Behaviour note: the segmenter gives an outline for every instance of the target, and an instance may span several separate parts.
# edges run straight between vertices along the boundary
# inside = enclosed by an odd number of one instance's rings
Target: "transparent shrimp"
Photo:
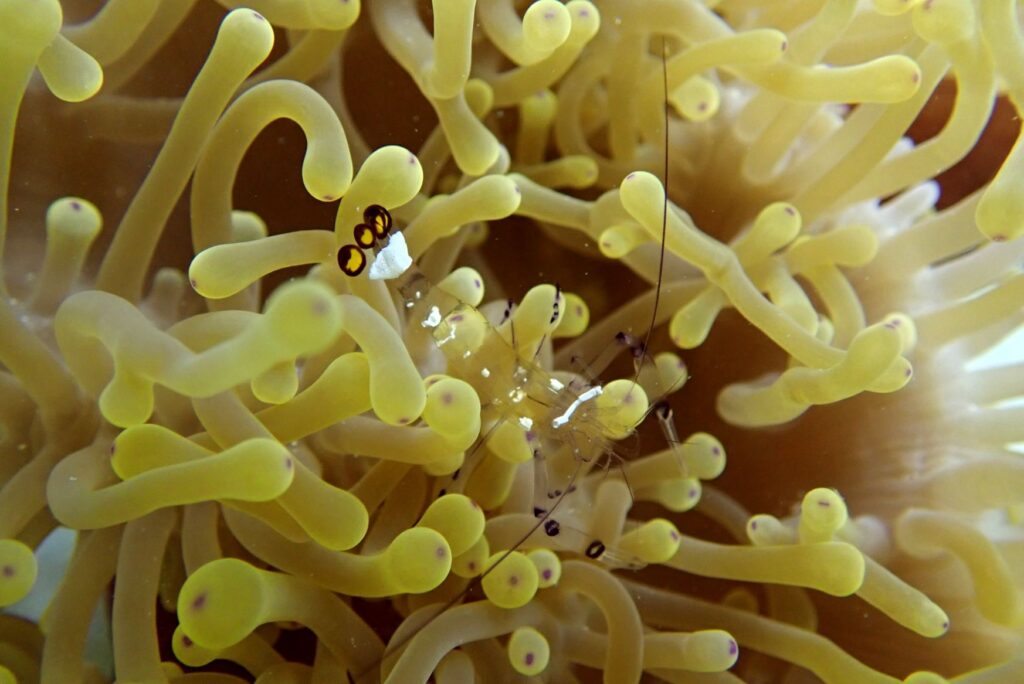
[[[626,514],[636,495],[630,483],[628,460],[619,455],[621,441],[634,436],[639,425],[653,413],[667,441],[666,451],[648,458],[675,458],[680,478],[670,492],[646,482],[638,493],[679,512],[696,505],[700,492],[698,476],[717,475],[714,468],[695,469],[685,453],[690,446],[700,453],[721,450],[703,439],[681,441],[677,435],[667,397],[686,381],[686,369],[679,357],[669,352],[652,358],[647,349],[656,319],[662,272],[660,268],[650,325],[640,338],[621,330],[596,360],[573,359],[573,371],[547,371],[541,358],[549,358],[552,337],[579,334],[585,326],[585,312],[555,285],[533,287],[517,308],[512,301],[482,306],[482,278],[470,269],[459,269],[435,285],[413,266],[396,288],[407,312],[405,334],[406,345],[423,372],[449,374],[469,383],[479,395],[482,410],[480,436],[453,474],[435,479],[435,496],[462,492],[496,514],[487,525],[491,546],[503,550],[427,618],[417,613],[415,629],[399,630],[386,650],[385,660],[393,660],[422,628],[464,599],[519,550],[544,549],[578,554],[611,568],[641,569],[646,563],[618,543],[621,532],[630,530]],[[621,352],[628,350],[636,366],[633,377],[602,384],[598,377]],[[665,176],[668,171],[666,126]],[[628,492],[627,505],[623,506],[622,490]],[[660,262],[665,262],[663,235]]]
[[[492,325],[481,311],[468,304],[426,289],[425,279],[418,276],[402,290],[412,311],[410,329],[430,329],[434,343],[444,356],[445,371],[470,383],[478,393],[483,408],[482,437],[465,462],[444,488],[445,492],[464,492],[487,509],[500,507],[502,511],[535,510],[542,526],[561,500],[576,491],[575,481],[595,468],[606,467],[619,458],[615,442],[632,435],[637,424],[650,412],[647,392],[660,386],[656,367],[638,379],[617,380],[605,385],[575,373],[549,372],[538,363],[538,355],[552,332],[528,324],[509,304],[499,326]],[[550,297],[550,327],[559,326],[566,297],[556,287],[542,286],[531,291],[523,308],[531,307],[530,297]],[[667,360],[679,368],[678,359],[669,354]]]
[[[642,345],[626,331],[616,336],[607,352],[590,364],[578,363],[580,372],[548,371],[539,360],[562,324],[571,297],[555,286],[534,287],[517,309],[511,302],[499,303],[500,316],[488,321],[486,305],[478,309],[481,281],[471,270],[463,269],[436,286],[414,269],[398,288],[407,310],[405,335],[408,347],[417,352],[421,368],[458,377],[473,386],[482,404],[481,435],[453,475],[435,478],[435,494],[464,493],[486,509],[497,512],[487,527],[492,546],[505,551],[436,612],[436,617],[462,600],[515,552],[542,548],[587,557],[610,568],[642,569],[644,561],[617,543],[629,506],[594,517],[587,512],[607,508],[602,500],[604,482],[617,482],[630,491],[628,474],[619,451],[619,442],[634,435],[638,425],[653,412],[662,423],[672,423],[664,396],[681,386],[686,369],[673,353],[650,359]],[[596,378],[614,356],[628,349],[636,362],[636,375],[601,385]],[[397,637],[388,650],[388,658],[395,656],[415,633]],[[675,439],[668,451],[686,448]],[[651,405],[648,396],[659,399]]]

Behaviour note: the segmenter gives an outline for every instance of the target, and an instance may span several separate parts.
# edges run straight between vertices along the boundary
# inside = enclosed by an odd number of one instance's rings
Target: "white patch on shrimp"
[[[369,270],[369,280],[387,280],[396,278],[405,272],[413,264],[404,236],[400,231],[391,235],[386,246],[378,252],[374,261]]]
[[[442,322],[442,316],[440,310],[437,306],[432,306],[428,314],[421,322],[421,326],[425,328],[435,328]]]
[[[580,395],[568,408],[562,415],[557,417],[552,420],[552,427],[557,429],[567,424],[571,418],[573,414],[583,403],[601,395],[603,391],[600,386],[595,386]]]

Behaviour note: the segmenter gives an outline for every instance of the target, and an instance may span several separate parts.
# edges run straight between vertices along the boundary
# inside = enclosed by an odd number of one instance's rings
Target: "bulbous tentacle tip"
[[[597,7],[588,0],[571,0],[566,6],[572,20],[572,26],[567,41],[575,45],[585,45],[596,35],[601,25],[601,16]]]
[[[58,98],[67,102],[77,103],[91,98],[99,92],[104,82],[104,72],[98,61],[59,33],[40,55],[38,67],[48,88]]]
[[[183,634],[196,644],[211,651],[220,651],[237,643],[251,632],[259,623],[259,616],[266,600],[265,592],[266,588],[258,570],[248,563],[238,559],[224,558],[207,563],[190,575],[182,587],[178,597],[177,612]]]
[[[290,283],[276,290],[267,303],[265,313],[269,332],[280,342],[294,351],[296,356],[310,353],[323,348],[330,344],[341,329],[341,309],[336,296],[327,286],[314,282],[307,281]]]
[[[469,551],[482,537],[486,518],[480,507],[470,498],[461,494],[445,494],[429,505],[417,525],[438,531],[448,543],[452,556],[457,557]]]
[[[405,593],[418,594],[430,591],[438,586],[448,574],[452,566],[452,553],[447,541],[441,532],[421,526],[408,529],[398,535],[386,551],[388,567],[396,585],[394,593]]]
[[[539,587],[539,578],[537,568],[525,554],[518,551],[494,553],[487,562],[488,569],[482,580],[481,585],[487,599],[500,608],[511,609],[523,606],[531,601]]]
[[[217,659],[218,651],[205,648],[199,645],[186,635],[180,624],[175,630],[172,636],[171,644],[174,655],[181,663],[189,667],[201,667]]]
[[[38,571],[38,565],[33,551],[22,542],[12,539],[2,539],[0,543],[0,606],[8,606],[18,602],[28,594],[35,584]]]
[[[1011,172],[1000,175],[984,192],[975,213],[975,221],[979,231],[991,241],[999,243],[1012,241],[1024,234],[1024,199],[1017,190],[1017,174]]]
[[[550,662],[550,646],[545,636],[533,627],[520,627],[512,632],[507,647],[509,663],[517,672],[525,676],[536,676],[544,672]]]
[[[273,27],[261,13],[247,8],[240,8],[230,11],[222,20],[215,45],[230,50],[236,57],[253,63],[253,69],[269,55],[274,43]]]

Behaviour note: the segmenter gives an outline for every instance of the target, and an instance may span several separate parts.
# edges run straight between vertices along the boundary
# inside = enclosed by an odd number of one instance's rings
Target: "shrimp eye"
[[[355,245],[345,245],[338,251],[338,263],[341,270],[347,275],[351,277],[359,275],[366,266],[367,260],[365,255],[360,248]]]
[[[377,239],[383,239],[390,231],[392,227],[392,218],[387,209],[379,205],[371,205],[364,211],[364,222],[371,227]]]
[[[356,245],[365,249],[369,249],[375,245],[377,237],[373,228],[369,225],[364,223],[356,225],[353,231],[354,238]]]

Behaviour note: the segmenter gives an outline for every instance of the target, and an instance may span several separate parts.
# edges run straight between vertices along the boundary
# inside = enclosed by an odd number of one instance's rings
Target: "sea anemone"
[[[0,3],[0,603],[28,616],[0,618],[0,682],[561,682],[1010,682],[1024,677],[1024,467],[1013,445],[1024,440],[1022,361],[983,368],[979,361],[1021,327],[1024,145],[989,120],[1011,118],[1024,102],[1024,39],[1013,0],[432,0],[4,0]],[[54,530],[76,532],[73,552],[42,614],[19,605],[50,569],[42,551]],[[110,663],[85,648],[95,613],[110,625]],[[956,184],[947,172],[981,149],[983,170]],[[935,108],[956,92],[941,131],[921,134]]]

